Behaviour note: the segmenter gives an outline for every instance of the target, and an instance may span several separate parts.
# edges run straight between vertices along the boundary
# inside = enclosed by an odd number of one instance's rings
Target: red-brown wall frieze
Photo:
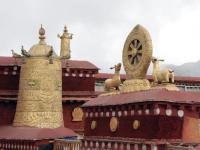
[[[179,117],[156,116],[149,115],[149,116],[140,115],[136,115],[134,116],[129,116],[117,117],[119,121],[119,124],[117,129],[116,132],[111,132],[110,127],[110,123],[111,117],[106,117],[90,118],[86,118],[85,123],[85,136],[89,136],[96,135],[94,136],[117,137],[139,138],[152,139],[181,139],[182,137],[182,131],[183,119]],[[133,121],[138,120],[140,124],[138,128],[136,129],[133,128]],[[91,128],[91,124],[93,120],[95,120],[97,125],[95,129],[93,131]]]
[[[62,81],[63,81],[62,85],[63,87],[63,91],[94,91],[94,86],[95,78],[91,77],[85,78],[87,77],[75,77],[69,76],[71,77],[63,77]]]
[[[93,76],[93,72],[86,71],[88,72],[79,73],[75,71],[76,72],[63,73],[62,80],[63,81],[62,85],[63,91],[94,91],[95,78]],[[6,70],[0,70],[0,80],[1,82],[0,86],[0,90],[18,90],[19,84],[19,70],[14,70],[13,67],[11,69],[7,68]],[[80,86],[77,86],[78,85]]]

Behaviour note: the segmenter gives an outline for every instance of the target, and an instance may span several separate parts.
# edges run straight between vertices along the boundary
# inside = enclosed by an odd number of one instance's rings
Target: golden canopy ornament
[[[146,74],[151,61],[152,55],[152,41],[149,33],[143,26],[139,25],[137,25],[129,34],[125,42],[123,50],[123,56],[122,56],[124,68],[125,70],[127,75],[127,79],[144,79],[146,78]]]
[[[20,74],[18,98],[16,111],[13,123],[13,126],[24,126],[42,128],[56,128],[64,126],[63,120],[62,99],[62,70],[60,57],[56,55],[54,51],[52,46],[46,44],[45,39],[45,29],[41,26],[39,33],[39,43],[32,46],[28,52],[22,47],[21,51],[23,56],[24,62],[21,66]]]

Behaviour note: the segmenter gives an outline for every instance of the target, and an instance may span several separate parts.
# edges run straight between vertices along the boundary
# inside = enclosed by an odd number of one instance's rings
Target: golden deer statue
[[[121,63],[119,63],[113,67],[109,68],[111,69],[115,69],[115,73],[112,79],[109,79],[105,80],[105,86],[104,84],[105,91],[108,91],[112,89],[119,90],[119,87],[121,83],[120,74],[121,67]]]
[[[154,83],[174,83],[174,71],[170,69],[165,69],[161,71],[160,72],[160,67],[159,63],[160,61],[164,61],[164,60],[156,58],[157,57],[152,57],[153,68],[153,72],[152,76],[153,76]]]

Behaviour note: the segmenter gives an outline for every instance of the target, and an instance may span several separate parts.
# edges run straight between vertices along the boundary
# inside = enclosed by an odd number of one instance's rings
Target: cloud
[[[188,8],[183,11],[182,12],[177,20],[170,21],[164,25],[163,26],[160,31],[158,38],[157,49],[158,47],[157,53],[159,57],[166,59],[166,62],[180,65],[186,62],[196,61],[200,59],[200,37],[199,39],[200,31],[199,29],[200,25],[200,19],[196,19],[200,17],[200,5],[196,6],[198,7],[193,7],[192,9]]]
[[[62,32],[64,24],[68,25],[69,32],[74,34],[73,40],[71,41],[72,59],[76,59],[87,60],[92,62],[102,69],[101,72],[110,71],[108,68],[121,61],[122,49],[127,36],[134,26],[138,24],[141,24],[147,28],[152,36],[154,48],[154,54],[167,60],[172,63],[179,63],[176,56],[184,46],[179,48],[176,44],[180,42],[179,39],[169,40],[167,39],[173,39],[173,37],[180,35],[182,29],[185,31],[186,25],[187,23],[188,28],[194,28],[194,32],[200,29],[197,24],[194,27],[195,20],[198,20],[200,14],[194,11],[200,8],[200,2],[194,0],[189,2],[186,0],[129,0],[124,1],[118,0],[86,0],[82,1],[78,0],[28,0],[21,0],[15,1],[9,0],[1,2],[0,8],[0,44],[0,55],[10,55],[10,49],[15,49],[19,51],[21,45],[24,45],[27,50],[34,44],[38,42],[38,29],[41,23],[42,23],[46,30],[46,35],[48,44],[53,45],[57,53],[59,53],[60,40],[55,35]],[[176,23],[180,33],[174,32],[172,28]],[[189,24],[187,19],[183,20],[185,15],[194,24]],[[187,57],[181,59],[181,61],[191,61],[193,58],[184,59]],[[176,54],[168,60],[169,54]],[[192,47],[193,49],[198,48],[198,43],[194,45],[197,47]],[[182,28],[178,24],[184,24]],[[192,36],[189,32],[185,34]],[[173,42],[175,40],[178,42]]]

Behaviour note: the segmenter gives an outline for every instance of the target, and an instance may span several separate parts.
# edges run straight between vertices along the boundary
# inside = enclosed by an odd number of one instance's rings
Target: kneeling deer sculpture
[[[104,84],[105,91],[110,91],[108,90],[115,88],[113,89],[119,90],[119,87],[121,83],[120,75],[121,63],[119,63],[113,67],[109,68],[111,69],[115,69],[115,73],[112,79],[106,79],[105,82],[105,86]]]
[[[160,61],[164,61],[164,60],[156,58],[157,57],[153,57],[152,59],[153,67],[153,72],[152,76],[153,76],[154,83],[174,83],[174,71],[170,69],[165,69],[161,71],[160,72],[160,67],[159,63]]]

